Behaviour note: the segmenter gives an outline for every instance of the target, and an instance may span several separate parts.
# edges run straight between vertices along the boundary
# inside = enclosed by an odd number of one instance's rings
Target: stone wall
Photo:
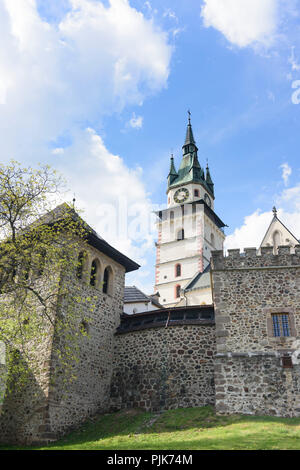
[[[217,350],[215,378],[216,386],[216,408],[218,413],[247,413],[264,414],[275,414],[281,416],[300,416],[299,371],[297,363],[292,369],[283,369],[281,357],[287,354],[295,356],[299,348],[300,316],[300,247],[296,246],[294,255],[287,246],[279,247],[278,255],[274,255],[272,247],[261,248],[261,256],[257,256],[256,249],[245,249],[245,254],[240,254],[239,250],[229,250],[229,257],[224,257],[222,252],[214,252],[212,262],[213,291],[215,307],[216,335]],[[272,324],[272,314],[285,313],[289,316],[290,337],[275,337]],[[294,394],[293,404],[288,404],[287,397],[290,393]]]
[[[88,330],[87,336],[79,337],[79,350],[77,355],[77,361],[73,368],[74,379],[66,386],[63,382],[65,375],[60,363],[53,354],[52,361],[52,376],[54,383],[50,390],[49,399],[49,431],[56,437],[65,433],[71,429],[75,428],[89,417],[97,413],[103,413],[109,410],[110,402],[110,389],[114,349],[114,333],[119,325],[123,306],[125,268],[110,260],[110,265],[114,270],[113,288],[111,295],[105,294],[86,283],[81,283],[80,295],[83,301],[76,304],[78,323],[78,329],[81,320],[84,320]],[[85,299],[95,299],[93,310]],[[53,350],[55,350],[55,342],[60,340],[60,337],[54,339],[54,345]],[[72,286],[68,290],[72,295]],[[102,262],[105,257],[101,255]]]
[[[219,414],[227,414],[240,413],[248,415],[252,414],[291,417],[300,417],[300,366],[295,364],[293,368],[282,368],[282,359],[279,354],[272,353],[256,354],[233,353],[232,355],[228,354],[218,354],[215,359],[216,403],[216,409]]]
[[[111,390],[111,409],[115,410],[125,408],[138,407],[148,410],[158,410],[182,407],[193,407],[214,404],[214,380],[213,359],[215,352],[215,332],[214,322],[204,325],[185,325],[146,329],[115,335],[115,367]]]
[[[96,255],[100,260],[101,272],[94,287],[90,285],[88,275],[78,280],[73,272],[64,274],[60,279],[63,295],[55,301],[56,307],[53,313],[53,320],[57,326],[59,321],[68,325],[65,329],[50,328],[42,339],[36,338],[36,352],[38,360],[34,371],[22,353],[18,360],[22,361],[23,368],[28,370],[28,379],[25,385],[18,386],[18,377],[8,376],[8,384],[0,418],[0,442],[29,444],[54,440],[68,431],[77,427],[93,414],[107,411],[109,407],[110,387],[112,373],[114,333],[120,322],[123,304],[125,268],[93,248],[89,246],[87,260],[87,271]],[[113,282],[107,294],[102,292],[102,276],[106,266],[110,266],[113,274]],[[64,351],[65,346],[73,348],[68,359],[63,356],[59,356],[58,351]],[[51,286],[47,285],[46,274],[42,285],[51,291]],[[87,335],[80,333],[83,323],[86,329]],[[64,287],[68,291],[66,295]],[[71,319],[69,324],[69,314]]]

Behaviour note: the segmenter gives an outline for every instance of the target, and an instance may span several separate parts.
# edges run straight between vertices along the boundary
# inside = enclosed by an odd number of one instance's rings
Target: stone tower
[[[178,171],[176,171],[173,154],[171,158],[170,170],[168,175],[167,196],[167,209],[157,212],[158,218],[157,228],[158,232],[155,285],[154,290],[160,294],[160,301],[162,305],[170,307],[184,303],[185,289],[193,279],[205,271],[209,270],[211,250],[222,250],[225,237],[223,230],[224,224],[214,211],[214,185],[207,164],[206,171],[201,167],[198,158],[198,149],[195,142],[189,112],[189,116],[181,163]],[[195,296],[190,304],[211,303],[200,292]]]

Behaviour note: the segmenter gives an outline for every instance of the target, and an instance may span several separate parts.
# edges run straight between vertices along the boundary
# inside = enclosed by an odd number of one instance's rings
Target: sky
[[[299,151],[300,81],[300,0],[0,0],[0,125],[1,163],[7,163],[12,158],[26,165],[49,164],[60,172],[66,180],[66,191],[61,197],[70,202],[75,194],[77,208],[88,223],[107,241],[140,264],[142,268],[126,276],[126,285],[136,285],[149,294],[153,292],[156,232],[153,211],[166,206],[166,186],[171,152],[179,167],[189,108],[201,166],[208,161],[215,188],[215,212],[227,224],[225,248],[258,247],[271,221],[273,205],[277,207],[279,219],[300,239],[300,174]]]

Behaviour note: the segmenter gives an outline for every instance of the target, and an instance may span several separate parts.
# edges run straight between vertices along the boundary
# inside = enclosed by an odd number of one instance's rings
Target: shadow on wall
[[[6,366],[0,364],[0,388],[5,389],[0,417],[0,443],[11,444],[27,444],[35,441],[40,442],[47,437],[47,432],[49,431],[47,399],[45,394],[38,383],[32,371],[28,367],[27,363],[19,351],[15,351],[13,360],[9,367],[9,372],[6,371]]]

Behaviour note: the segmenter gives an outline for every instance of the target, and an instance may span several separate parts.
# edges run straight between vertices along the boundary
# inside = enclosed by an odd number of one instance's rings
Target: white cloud
[[[141,116],[136,116],[134,112],[132,116],[132,117],[129,122],[130,127],[131,127],[135,129],[141,129],[143,125],[143,117]]]
[[[76,194],[76,208],[84,210],[82,216],[101,236],[118,249],[142,264],[146,263],[146,255],[153,251],[155,232],[153,224],[152,206],[142,181],[143,177],[141,168],[129,169],[121,157],[108,151],[101,137],[93,129],[89,128],[77,134],[72,146],[65,149],[63,159],[60,155],[55,166],[64,174],[68,173],[69,200]],[[72,159],[72,168],[67,167]]]
[[[59,147],[54,149],[53,148],[52,153],[54,155],[60,155],[64,154],[64,148]]]
[[[30,158],[33,158],[33,146],[39,147],[49,141],[85,120],[100,122],[103,116],[121,111],[125,106],[141,104],[146,97],[161,90],[167,83],[172,50],[168,43],[167,35],[156,27],[154,20],[148,20],[139,12],[130,6],[127,0],[111,0],[107,7],[101,1],[83,0],[70,0],[70,11],[66,13],[58,24],[48,23],[38,15],[35,0],[0,0],[0,23],[1,39],[0,62],[0,137],[2,148],[2,154],[18,157],[18,151],[23,154],[30,151]]]
[[[289,181],[289,178],[292,173],[292,169],[291,168],[288,164],[289,163],[285,163],[279,166],[282,170],[282,178],[284,182],[285,186],[287,186]]]
[[[284,190],[281,195],[277,198],[276,203],[281,205],[285,208],[291,207],[291,206],[295,209],[300,211],[300,183],[294,187],[289,188]],[[298,218],[300,218],[300,215],[298,215]]]
[[[143,183],[141,168],[129,169],[121,157],[111,154],[105,146],[101,136],[91,129],[85,130],[88,121],[94,127],[101,128],[104,116],[120,112],[127,106],[141,105],[146,98],[158,92],[166,86],[169,73],[169,66],[172,52],[167,33],[157,27],[153,18],[147,19],[142,13],[131,7],[128,0],[69,0],[68,5],[56,3],[52,13],[56,19],[48,22],[44,13],[42,19],[38,12],[48,10],[39,0],[39,11],[35,0],[0,0],[0,136],[2,161],[13,158],[32,165],[39,161],[49,161],[66,176],[70,189],[69,200],[76,193],[76,204],[85,209],[83,216],[109,242],[145,266],[150,247],[153,252],[153,235],[146,231],[149,224],[149,204]],[[137,116],[131,123],[138,129],[142,124],[142,116]],[[115,228],[111,208],[118,209]],[[129,210],[129,226],[127,226],[124,211]],[[138,226],[139,212],[141,221],[145,223],[144,228]]]
[[[244,47],[256,44],[261,44],[268,47],[273,41],[276,33],[278,18],[277,9],[278,0],[204,0],[204,4],[201,11],[201,15],[205,26],[214,28],[221,32],[226,37],[229,42],[240,47]]]
[[[273,214],[271,210],[267,212],[263,212],[258,208],[254,213],[244,218],[244,222],[242,226],[235,229],[233,233],[227,236],[224,244],[225,249],[238,248],[242,249],[246,247],[259,247],[268,228],[273,218]],[[284,224],[294,235],[298,239],[300,239],[300,183],[295,186],[284,190],[281,194],[274,198],[275,204],[276,204],[278,217]]]

